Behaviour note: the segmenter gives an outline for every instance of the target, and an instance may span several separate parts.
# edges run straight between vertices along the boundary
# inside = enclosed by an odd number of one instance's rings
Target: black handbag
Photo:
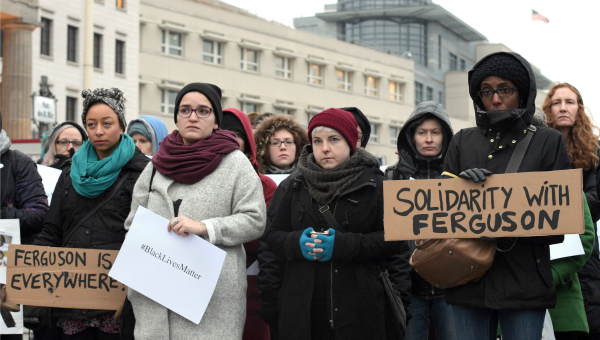
[[[391,328],[399,330],[402,335],[405,333],[407,320],[406,319],[406,311],[399,292],[395,285],[391,282],[387,268],[382,269],[377,266],[377,276],[381,281],[384,289],[385,297],[385,305],[386,321],[390,319],[388,313],[391,312],[392,320],[393,324]],[[331,228],[339,230],[342,229],[331,213],[327,205],[320,207],[319,210]],[[385,328],[389,328],[387,324]]]

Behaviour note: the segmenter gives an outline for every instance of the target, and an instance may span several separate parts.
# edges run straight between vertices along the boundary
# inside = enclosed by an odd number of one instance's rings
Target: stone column
[[[32,32],[35,26],[16,20],[11,19],[7,20],[3,20],[1,27],[4,33],[4,38],[2,44],[3,57],[1,99],[0,107],[3,120],[3,128],[12,139],[28,139],[32,138],[32,103],[31,99],[32,89]]]

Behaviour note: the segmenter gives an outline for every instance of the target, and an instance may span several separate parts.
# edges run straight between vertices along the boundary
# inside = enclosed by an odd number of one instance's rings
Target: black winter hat
[[[512,82],[517,87],[521,99],[521,103],[519,107],[523,108],[526,105],[530,90],[530,81],[528,71],[516,57],[506,53],[498,53],[489,57],[478,65],[472,70],[472,74],[469,85],[469,90],[471,98],[475,101],[480,108],[483,109],[482,101],[477,92],[480,91],[482,81],[486,78],[492,76],[496,76]]]
[[[240,132],[244,137],[247,141],[247,138],[245,130],[242,124],[238,118],[233,113],[226,111],[223,114],[222,121],[220,125],[219,124],[220,129],[229,131],[236,130]]]
[[[190,92],[198,92],[202,94],[207,97],[211,104],[214,111],[215,116],[217,125],[220,125],[223,117],[221,102],[222,90],[217,86],[212,84],[206,83],[190,83],[181,89],[178,94],[175,101],[174,116],[174,120],[177,124],[177,114],[178,108],[184,95]]]
[[[371,127],[370,123],[368,119],[358,108],[354,107],[339,108],[352,114],[361,130],[363,135],[361,145],[364,149],[366,147],[369,140],[371,131]]]

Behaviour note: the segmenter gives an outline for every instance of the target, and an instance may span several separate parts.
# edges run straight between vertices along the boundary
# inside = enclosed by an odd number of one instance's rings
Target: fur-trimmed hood
[[[276,114],[262,121],[256,128],[254,135],[257,153],[256,157],[261,173],[266,173],[267,168],[271,163],[268,151],[268,144],[273,134],[280,129],[286,129],[294,136],[294,140],[296,144],[296,151],[294,164],[297,163],[303,147],[309,143],[307,132],[307,130],[295,121],[293,117],[285,114]]]

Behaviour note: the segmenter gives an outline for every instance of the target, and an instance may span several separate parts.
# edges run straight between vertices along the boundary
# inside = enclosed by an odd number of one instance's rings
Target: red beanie
[[[344,138],[351,148],[351,153],[355,153],[356,146],[358,139],[358,134],[357,123],[352,114],[343,110],[335,108],[331,108],[321,112],[313,117],[310,121],[308,127],[308,137],[312,146],[312,132],[314,128],[321,126],[329,127],[339,132]]]

